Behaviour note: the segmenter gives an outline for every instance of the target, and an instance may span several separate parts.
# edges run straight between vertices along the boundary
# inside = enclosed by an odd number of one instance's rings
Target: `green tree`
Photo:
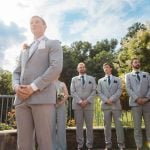
[[[12,81],[11,83],[12,79],[12,75],[11,72],[10,72],[6,70],[0,69],[0,94],[3,95],[9,95],[13,94],[12,85]]]
[[[134,23],[131,27],[128,28],[128,32],[127,33],[123,39],[126,40],[127,40],[134,37],[139,30],[146,30],[146,25],[139,22]]]
[[[131,58],[136,57],[140,58],[141,59],[142,67],[143,70],[146,71],[150,72],[150,64],[146,62],[149,60],[150,52],[150,29],[148,25],[147,24],[147,28],[144,30],[138,30],[134,37],[130,38],[129,40],[125,40],[122,42],[122,46],[120,52],[118,54],[118,58],[120,66],[120,72],[122,73],[129,72],[131,70],[130,66],[130,62]]]

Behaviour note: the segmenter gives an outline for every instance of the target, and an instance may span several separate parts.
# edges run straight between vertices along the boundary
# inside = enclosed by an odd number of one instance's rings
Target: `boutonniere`
[[[143,75],[143,78],[146,78],[146,75]]]
[[[115,81],[114,79],[114,83],[117,83],[116,79]]]
[[[30,48],[30,45],[29,45],[25,43],[24,43],[22,47],[23,51],[24,51]]]
[[[93,82],[89,81],[89,85],[90,84]]]
[[[108,80],[104,79],[104,83],[105,82]]]

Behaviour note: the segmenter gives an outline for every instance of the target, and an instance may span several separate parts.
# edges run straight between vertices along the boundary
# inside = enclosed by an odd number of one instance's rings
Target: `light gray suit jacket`
[[[137,78],[137,76],[133,70],[132,72],[128,73],[125,75],[126,89],[129,96],[129,105],[132,106],[137,106],[139,105],[135,102],[137,98],[145,98],[143,97],[150,99],[150,76],[147,72],[143,72],[141,71],[139,75],[140,75],[140,84]]]
[[[121,110],[120,98],[122,90],[121,81],[118,77],[112,76],[111,83],[112,84],[108,85],[107,78],[108,77],[104,77],[98,80],[98,84],[97,89],[99,97],[100,95],[101,101],[101,106],[102,110],[108,109],[117,110]],[[113,104],[111,105],[106,104],[106,102],[109,98],[110,99],[113,101]]]
[[[27,99],[26,102],[30,104],[44,104],[55,103],[56,101],[56,93],[55,86],[53,82],[59,75],[61,73],[63,62],[63,54],[61,46],[59,41],[55,40],[49,40],[48,38],[44,37],[45,43],[45,48],[43,49],[36,49],[30,57],[29,54],[29,48],[21,51],[20,58],[18,62],[17,66],[13,73],[12,81],[13,83],[13,88],[15,84],[23,85],[21,84],[26,85],[33,83],[36,85],[39,90],[35,92],[32,96]],[[23,102],[18,96],[16,96],[14,104],[15,105],[19,104]]]
[[[91,76],[87,75],[86,74],[86,78],[84,86],[82,84],[80,76],[76,76],[72,78],[71,85],[70,89],[72,97],[73,97],[73,100],[72,105],[73,109],[77,110],[78,109],[82,109],[79,105],[79,101],[83,100],[87,100],[90,104],[86,105],[88,106],[84,108],[84,109],[91,110],[93,109],[93,105],[96,92],[96,85],[95,78]]]

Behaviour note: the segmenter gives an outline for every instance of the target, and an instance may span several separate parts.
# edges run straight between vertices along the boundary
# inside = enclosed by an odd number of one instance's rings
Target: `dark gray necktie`
[[[139,72],[136,72],[137,76],[137,78],[140,82],[140,79]]]
[[[83,86],[85,84],[85,80],[83,75],[81,76],[82,82]]]
[[[111,82],[110,77],[111,76],[108,76],[108,84],[109,86]]]

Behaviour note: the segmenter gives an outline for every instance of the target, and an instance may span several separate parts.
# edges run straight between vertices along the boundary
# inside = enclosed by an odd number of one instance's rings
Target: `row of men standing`
[[[18,150],[33,150],[35,144],[34,139],[35,133],[39,150],[55,150],[55,143],[54,139],[56,126],[55,127],[56,103],[56,87],[55,83],[62,70],[63,58],[63,52],[59,41],[48,39],[44,34],[47,27],[45,20],[39,16],[32,16],[30,22],[30,27],[33,34],[34,40],[31,44],[26,46],[24,50],[21,51],[17,66],[14,70],[12,82],[14,91],[16,92],[15,102],[14,103],[16,112],[17,132],[17,146]],[[83,122],[85,119],[87,130],[87,138],[86,145],[88,149],[93,149],[93,134],[92,127],[93,113],[93,102],[96,91],[96,84],[94,78],[86,74],[85,63],[79,63],[78,68],[79,76],[73,78],[71,85],[71,93],[73,97],[73,108],[75,112],[75,116],[77,128],[77,137],[78,149],[81,149],[83,145]],[[108,63],[103,66],[106,76],[98,81],[98,93],[102,100],[102,108],[104,112],[105,120],[105,140],[107,149],[111,148],[111,134],[110,129],[111,115],[113,114],[116,121],[119,122],[118,129],[116,125],[118,140],[118,145],[122,150],[124,147],[124,137],[120,121],[119,120],[121,113],[121,109],[119,101],[119,97],[121,93],[121,85],[120,79],[111,75],[112,68]],[[144,115],[147,137],[147,139],[150,143],[150,114],[149,110],[150,106],[148,99],[150,99],[150,78],[148,73],[140,72],[140,81],[137,81],[135,71],[127,75],[127,90],[129,94],[134,118],[135,126],[135,140],[138,149],[142,148],[141,120],[141,116]],[[132,65],[134,70],[139,70],[138,60],[133,60]],[[110,85],[107,84],[107,76],[110,75]],[[80,78],[82,74],[84,77]]]
[[[79,63],[77,67],[77,71],[80,72],[78,76],[72,78],[71,87],[71,94],[73,97],[73,107],[75,115],[76,125],[77,128],[76,131],[77,148],[79,150],[83,149],[84,144],[83,129],[84,120],[86,125],[86,146],[88,150],[93,149],[93,133],[92,129],[93,119],[93,107],[94,99],[96,92],[96,83],[94,77],[90,76],[86,74],[86,67],[84,63]],[[143,144],[142,133],[141,129],[142,115],[145,123],[147,143],[150,143],[150,77],[148,73],[140,71],[140,61],[138,58],[134,58],[131,60],[131,64],[133,71],[125,75],[126,88],[129,96],[129,104],[131,108],[133,116],[134,126],[134,136],[136,145],[138,150],[142,150]],[[121,116],[122,110],[120,102],[120,97],[122,92],[122,88],[121,81],[118,77],[112,75],[112,66],[108,63],[103,64],[103,69],[105,73],[105,77],[98,79],[97,91],[99,96],[101,100],[101,107],[104,114],[104,128],[105,142],[106,146],[105,150],[108,150],[112,148],[111,134],[111,130],[112,116],[115,124],[117,139],[118,146],[120,150],[125,149],[125,142],[123,129],[121,121]]]

